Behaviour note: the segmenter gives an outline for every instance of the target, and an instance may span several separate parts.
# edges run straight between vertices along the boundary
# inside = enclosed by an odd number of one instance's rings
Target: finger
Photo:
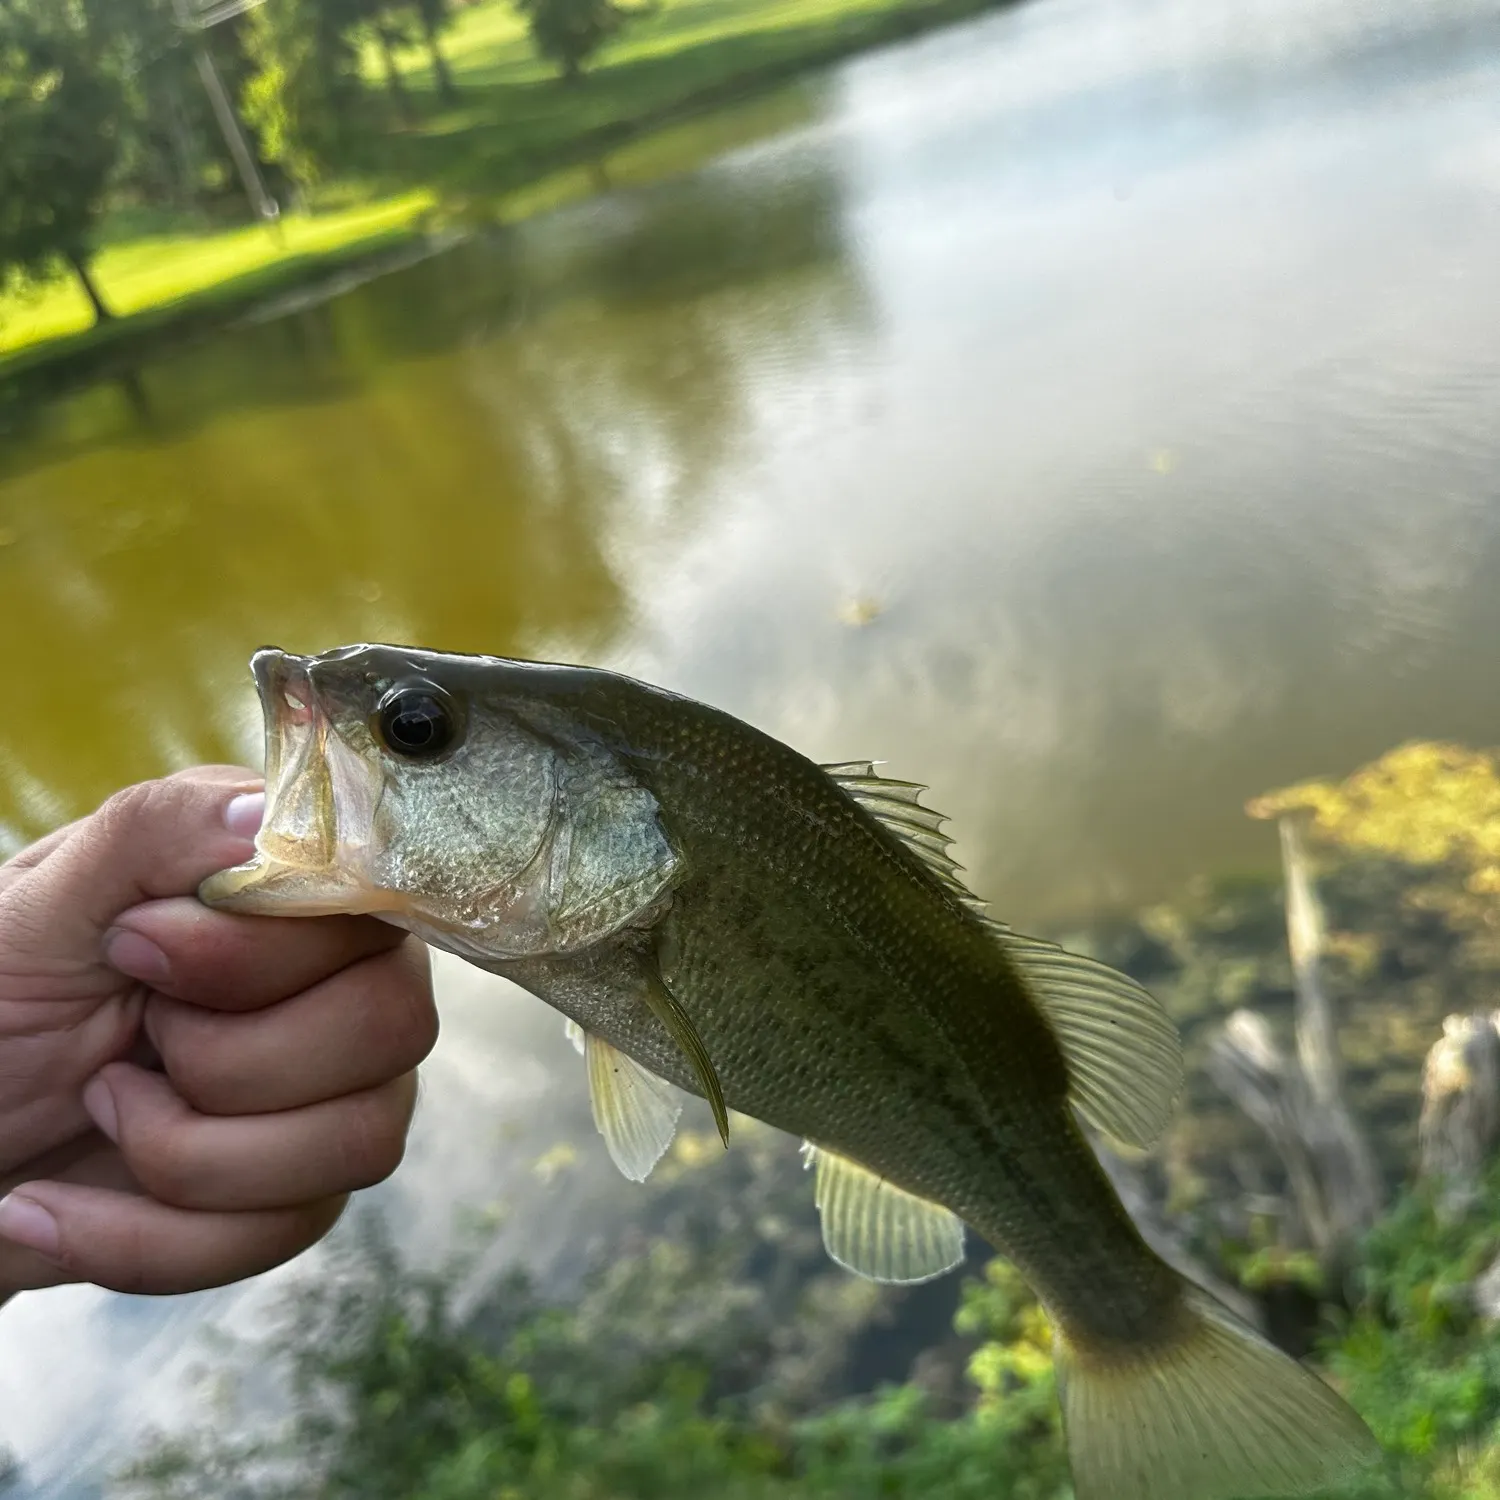
[[[52,1181],[28,1182],[0,1203],[0,1234],[28,1241],[12,1255],[6,1285],[45,1286],[67,1281],[90,1282],[124,1293],[178,1294],[220,1286],[262,1273],[293,1258],[327,1234],[339,1217],[346,1201],[342,1196],[271,1212],[205,1213],[181,1209],[124,1191],[102,1187]]]
[[[121,1157],[117,1147],[98,1131],[90,1128],[71,1142],[34,1160],[27,1172],[0,1180],[0,1202],[9,1197],[13,1189],[42,1181],[75,1183],[140,1195],[140,1188]],[[20,1289],[59,1284],[72,1279],[62,1267],[13,1239],[0,1237],[0,1288]],[[12,1209],[0,1214],[0,1236]]]
[[[77,831],[85,820],[81,818],[53,830],[33,843],[20,850],[0,866],[0,872],[7,875],[36,866],[49,854]]]
[[[103,1069],[85,1090],[85,1103],[99,1128],[118,1144],[123,1160],[148,1194],[173,1207],[212,1212],[244,1212],[307,1202],[373,1185],[389,1176],[401,1162],[417,1094],[416,1077],[411,1072],[379,1087],[295,1110],[249,1116],[214,1116],[197,1113],[164,1078],[121,1063]]]
[[[372,1088],[417,1068],[431,1050],[438,1035],[438,1018],[432,995],[427,949],[413,938],[396,950],[366,958],[286,1001],[260,1010],[229,1014],[155,996],[146,1003],[144,1026],[176,1090],[196,1111],[216,1115],[250,1115],[290,1110]],[[270,919],[246,918],[249,922],[282,926]],[[314,921],[288,921],[285,926],[316,925]]]
[[[406,935],[399,929],[371,917],[277,918],[239,915],[210,909],[191,896],[178,896],[134,907],[118,915],[105,939],[105,953],[112,967],[166,995],[221,1010],[250,1010],[290,997],[364,958],[396,948]]]
[[[120,911],[152,898],[190,894],[209,873],[249,858],[260,813],[260,779],[237,767],[202,767],[161,780],[138,784],[116,794],[7,889],[7,936],[26,946],[67,954],[96,951],[99,934]]]

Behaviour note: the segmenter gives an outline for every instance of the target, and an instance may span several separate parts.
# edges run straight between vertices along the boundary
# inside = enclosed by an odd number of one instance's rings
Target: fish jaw
[[[380,889],[369,876],[375,817],[384,787],[380,768],[344,741],[333,729],[314,684],[313,660],[268,647],[257,651],[251,661],[265,728],[266,807],[251,861],[211,875],[199,888],[199,898],[211,907],[245,914],[296,916],[395,912],[402,905],[395,893]]]

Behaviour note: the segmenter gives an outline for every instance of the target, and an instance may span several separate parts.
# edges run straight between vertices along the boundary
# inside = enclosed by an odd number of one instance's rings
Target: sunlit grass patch
[[[95,261],[95,275],[108,306],[121,317],[170,304],[217,287],[231,292],[239,280],[287,264],[340,251],[411,224],[431,203],[431,195],[420,190],[331,213],[286,216],[279,228],[251,226],[228,230],[155,234],[105,247]],[[93,324],[92,312],[75,280],[70,277],[0,300],[0,353],[12,353],[41,341],[83,332]]]

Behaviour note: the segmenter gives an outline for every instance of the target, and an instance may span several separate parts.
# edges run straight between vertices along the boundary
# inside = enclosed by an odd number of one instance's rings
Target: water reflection
[[[621,527],[687,526],[747,427],[746,385],[756,350],[770,345],[786,370],[857,334],[863,310],[838,236],[840,179],[817,154],[789,173],[748,174],[731,195],[714,178],[692,179],[474,243],[338,300],[238,334],[141,373],[139,398],[122,414],[115,389],[82,398],[125,428],[112,443],[82,433],[59,455],[13,450],[3,502],[10,532],[0,630],[43,647],[13,656],[6,688],[49,708],[7,732],[0,819],[17,837],[88,805],[117,783],[187,761],[257,756],[243,663],[254,645],[273,639],[308,646],[359,638],[415,639],[457,648],[601,655],[621,630],[630,606],[612,547]],[[690,296],[665,300],[674,225],[686,223],[715,273]]]

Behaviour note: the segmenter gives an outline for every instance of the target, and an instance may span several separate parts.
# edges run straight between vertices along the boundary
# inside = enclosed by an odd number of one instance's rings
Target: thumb
[[[261,815],[261,778],[241,767],[206,766],[125,788],[72,828],[5,889],[6,946],[71,960],[96,952],[98,935],[124,910],[147,900],[192,893],[207,875],[250,858]]]

